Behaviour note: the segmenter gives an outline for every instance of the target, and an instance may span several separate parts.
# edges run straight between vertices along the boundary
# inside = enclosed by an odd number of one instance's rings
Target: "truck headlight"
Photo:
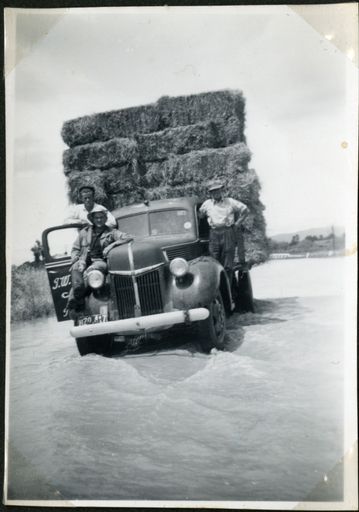
[[[176,258],[171,261],[169,268],[170,268],[170,272],[176,277],[182,277],[187,274],[189,269],[189,265],[187,261],[185,259],[181,258]]]
[[[95,289],[97,289],[101,287],[104,283],[104,278],[105,280],[104,274],[100,271],[95,269],[90,271],[87,275],[87,277],[88,285]]]

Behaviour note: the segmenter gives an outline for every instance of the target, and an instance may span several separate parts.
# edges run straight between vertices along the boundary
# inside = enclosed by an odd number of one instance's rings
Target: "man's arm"
[[[207,209],[208,201],[207,199],[201,206],[198,211],[198,216],[199,218],[203,218],[206,217],[207,213]]]
[[[71,257],[72,263],[74,263],[79,260],[80,253],[81,251],[80,234],[79,234],[76,239],[72,247],[71,253]]]
[[[113,229],[107,236],[104,242],[103,247],[103,255],[105,259],[112,248],[129,242],[133,240],[134,238],[133,236],[123,232],[117,229]]]
[[[128,242],[133,240],[134,238],[133,236],[127,233],[121,231],[117,229],[115,229],[111,231],[111,236],[112,240],[110,241],[120,241],[124,243]]]
[[[231,198],[231,203],[233,207],[236,214],[236,218],[235,225],[238,226],[242,223],[247,216],[249,212],[248,208],[245,204],[240,201]]]
[[[69,210],[69,215],[65,218],[64,223],[65,224],[81,223],[84,226],[88,225],[89,221],[88,220],[84,220],[81,216],[81,209],[82,205],[72,205]]]

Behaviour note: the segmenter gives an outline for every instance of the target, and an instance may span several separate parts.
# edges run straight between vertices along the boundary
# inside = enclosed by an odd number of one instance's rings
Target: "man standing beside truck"
[[[246,205],[239,201],[229,197],[224,197],[224,186],[222,182],[216,181],[209,188],[211,198],[206,200],[199,209],[199,217],[207,217],[210,228],[209,245],[209,251],[210,255],[221,263],[226,270],[230,283],[232,283],[235,251],[237,240],[236,228],[238,228],[248,214],[248,209]]]

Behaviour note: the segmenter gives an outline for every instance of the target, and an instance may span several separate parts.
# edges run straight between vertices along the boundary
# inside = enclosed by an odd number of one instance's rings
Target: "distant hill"
[[[296,231],[289,233],[285,233],[271,236],[270,238],[274,241],[279,242],[291,242],[293,235],[299,235],[300,240],[304,240],[306,236],[317,236],[321,235],[326,236],[331,233],[332,226],[327,226],[325,227],[313,228],[304,230]],[[339,226],[334,226],[334,229],[336,237],[341,236],[345,231],[343,227]]]

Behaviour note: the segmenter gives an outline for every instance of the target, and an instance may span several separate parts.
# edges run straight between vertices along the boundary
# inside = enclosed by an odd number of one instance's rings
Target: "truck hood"
[[[108,267],[109,271],[124,271],[126,272],[145,269],[155,266],[159,264],[166,263],[166,259],[161,246],[148,241],[136,240],[135,241],[119,246],[113,248],[108,255]]]

